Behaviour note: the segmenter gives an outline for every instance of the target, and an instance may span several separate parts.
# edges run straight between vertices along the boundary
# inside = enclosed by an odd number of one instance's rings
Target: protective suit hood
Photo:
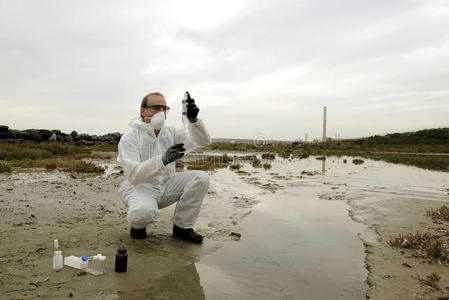
[[[143,121],[141,117],[138,117],[131,119],[129,123],[127,124],[132,128],[134,128],[143,130],[145,132],[149,132],[149,133],[153,132],[154,134],[153,128],[148,124]]]

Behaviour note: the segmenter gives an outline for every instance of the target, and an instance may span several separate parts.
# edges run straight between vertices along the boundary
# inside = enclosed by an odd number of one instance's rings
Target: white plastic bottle
[[[55,270],[59,270],[63,268],[63,259],[62,252],[63,251],[59,250],[59,244],[57,239],[55,239],[54,242],[54,246],[53,265],[53,269]]]

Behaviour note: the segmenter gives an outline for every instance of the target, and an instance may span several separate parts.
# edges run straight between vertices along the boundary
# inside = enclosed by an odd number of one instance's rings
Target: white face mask
[[[159,130],[163,127],[165,120],[165,113],[162,111],[161,111],[152,116],[151,119],[150,123],[151,127],[157,130]]]

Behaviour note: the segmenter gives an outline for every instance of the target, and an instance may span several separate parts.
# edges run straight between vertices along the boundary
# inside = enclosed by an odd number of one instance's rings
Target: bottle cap
[[[57,239],[55,239],[54,242],[54,248],[57,249],[59,248],[59,244]]]
[[[87,261],[88,260],[88,256],[84,254],[84,255],[81,256],[82,261]]]
[[[126,248],[119,248],[117,249],[118,253],[122,254],[126,254],[127,250]]]

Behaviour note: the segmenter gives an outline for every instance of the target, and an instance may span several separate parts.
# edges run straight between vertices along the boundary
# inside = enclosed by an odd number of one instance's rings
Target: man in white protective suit
[[[118,146],[118,160],[124,171],[124,179],[119,190],[121,198],[128,209],[127,219],[131,226],[130,234],[133,239],[145,239],[147,235],[146,227],[152,222],[159,221],[159,210],[177,202],[173,219],[173,236],[189,242],[200,243],[204,238],[193,230],[193,225],[198,216],[203,199],[207,193],[209,184],[209,178],[205,172],[196,170],[180,172],[175,174],[175,160],[183,157],[185,151],[190,151],[202,148],[210,144],[211,140],[203,122],[198,117],[199,109],[188,93],[187,107],[188,131],[164,125],[168,110],[164,96],[160,93],[151,93],[143,98],[140,110],[140,116],[131,120],[129,124],[131,130],[122,136]]]

